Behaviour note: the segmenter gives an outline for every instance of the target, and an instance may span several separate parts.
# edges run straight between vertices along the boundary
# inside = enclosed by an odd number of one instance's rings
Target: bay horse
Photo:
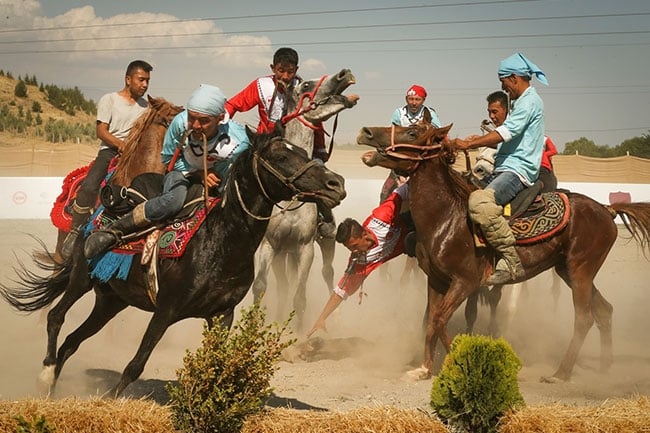
[[[451,316],[466,298],[479,288],[490,270],[494,255],[490,248],[476,248],[468,215],[468,199],[470,192],[476,188],[451,167],[458,151],[445,139],[452,125],[437,129],[424,124],[411,127],[363,127],[358,134],[357,144],[375,147],[374,151],[365,153],[361,159],[369,166],[378,165],[411,176],[409,197],[417,238],[416,253],[419,265],[428,276],[428,297],[423,366],[408,373],[412,376],[421,378],[430,377],[433,371],[435,346],[438,339],[449,350],[451,341],[447,332],[447,324]],[[541,380],[552,382],[569,380],[586,335],[595,322],[600,332],[601,353],[600,362],[601,371],[606,372],[613,362],[612,347],[612,325],[613,307],[594,285],[594,278],[605,260],[617,237],[618,230],[614,220],[617,215],[621,217],[627,229],[647,253],[650,248],[650,203],[638,203],[603,205],[582,194],[567,192],[570,214],[567,225],[555,235],[540,242],[516,246],[526,272],[522,282],[552,267],[571,289],[574,308],[573,336],[556,373]]]
[[[147,267],[139,264],[141,254],[136,254],[126,280],[115,276],[104,282],[91,278],[83,249],[76,246],[70,260],[59,266],[53,274],[43,277],[31,272],[19,272],[20,286],[14,287],[0,286],[0,295],[17,310],[27,312],[39,310],[60,299],[48,313],[47,330],[47,350],[39,380],[49,391],[53,390],[62,368],[67,359],[75,353],[81,343],[98,332],[121,311],[130,306],[153,313],[136,353],[124,370],[119,381],[109,393],[118,397],[127,386],[139,377],[151,353],[169,326],[185,318],[204,318],[211,326],[215,318],[222,317],[222,325],[231,327],[235,308],[248,292],[254,276],[254,254],[265,232],[274,204],[279,201],[293,199],[299,201],[316,202],[323,206],[334,207],[345,197],[344,179],[310,158],[304,150],[272,135],[256,135],[248,129],[251,143],[250,148],[239,156],[231,167],[221,202],[208,215],[189,242],[183,255],[178,258],[162,258],[159,265],[158,292],[154,303],[147,293]],[[95,293],[95,305],[86,320],[68,335],[57,351],[57,340],[67,312],[78,299],[93,288]]]
[[[169,124],[176,114],[182,111],[183,107],[174,105],[165,99],[148,96],[149,106],[138,118],[133,125],[125,141],[125,149],[122,155],[118,158],[110,182],[122,186],[129,186],[135,177],[146,172],[164,173],[165,168],[162,162],[160,154],[165,133]],[[47,260],[59,263],[63,261],[61,254],[61,249],[66,236],[70,229],[72,219],[66,208],[69,202],[74,198],[76,191],[85,175],[84,167],[73,170],[64,180],[61,193],[55,202],[51,214],[51,219],[58,231],[56,247],[50,256],[46,257],[40,252],[35,253],[36,258],[40,260]]]
[[[314,257],[314,241],[320,246],[323,263],[321,273],[330,293],[334,288],[334,271],[333,264],[335,249],[335,239],[319,236],[317,225],[318,217],[317,205],[309,203],[302,205],[293,212],[283,212],[289,202],[279,204],[273,215],[256,255],[256,275],[252,288],[255,299],[259,299],[266,291],[269,271],[273,268],[277,282],[277,318],[282,319],[283,314],[289,312],[288,294],[293,293],[293,308],[296,313],[296,329],[302,328],[305,309],[307,284]],[[304,149],[311,156],[313,151],[314,131],[323,129],[322,123],[346,109],[352,108],[359,99],[356,95],[345,96],[341,94],[356,81],[350,69],[343,69],[336,74],[324,76],[318,79],[305,80],[286,91],[285,114],[281,122],[284,128],[283,136],[288,141]]]

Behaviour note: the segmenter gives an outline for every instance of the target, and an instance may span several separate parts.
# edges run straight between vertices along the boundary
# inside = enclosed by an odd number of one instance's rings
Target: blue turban
[[[520,53],[516,53],[501,61],[498,72],[499,79],[513,75],[524,76],[531,78],[534,74],[540,82],[545,85],[548,85],[548,82],[543,71],[539,68],[522,54]]]
[[[225,112],[224,106],[226,101],[226,98],[222,91],[217,87],[209,84],[201,84],[191,95],[187,105],[187,109],[193,111],[203,114],[214,116],[217,116]]]

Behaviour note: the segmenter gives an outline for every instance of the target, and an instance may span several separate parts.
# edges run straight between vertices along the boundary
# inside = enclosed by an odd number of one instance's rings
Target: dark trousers
[[[557,190],[557,179],[553,172],[545,167],[541,167],[538,179],[543,182],[543,187],[541,192],[551,192]]]
[[[86,207],[95,208],[97,201],[101,184],[106,177],[111,160],[118,155],[118,150],[111,148],[100,150],[93,164],[89,170],[86,177],[82,182],[76,197],[76,204],[80,207]]]

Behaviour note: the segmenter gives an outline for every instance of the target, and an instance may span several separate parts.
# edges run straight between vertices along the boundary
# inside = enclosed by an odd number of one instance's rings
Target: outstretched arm
[[[307,338],[310,338],[317,330],[322,329],[323,331],[327,331],[325,323],[326,320],[329,316],[340,304],[344,300],[340,296],[333,292],[328,301],[324,307],[318,319],[312,328],[307,334]]]

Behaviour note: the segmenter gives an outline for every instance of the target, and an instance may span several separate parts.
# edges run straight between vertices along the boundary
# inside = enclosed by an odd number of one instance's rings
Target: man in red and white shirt
[[[405,241],[408,235],[413,232],[401,214],[402,205],[408,196],[408,184],[404,183],[394,190],[389,197],[373,210],[371,214],[361,226],[355,219],[348,218],[339,225],[335,239],[351,251],[347,269],[337,285],[315,324],[307,335],[308,338],[319,329],[326,330],[325,323],[328,316],[337,308],[340,303],[358,290],[367,276],[382,264],[400,255],[405,252]]]

